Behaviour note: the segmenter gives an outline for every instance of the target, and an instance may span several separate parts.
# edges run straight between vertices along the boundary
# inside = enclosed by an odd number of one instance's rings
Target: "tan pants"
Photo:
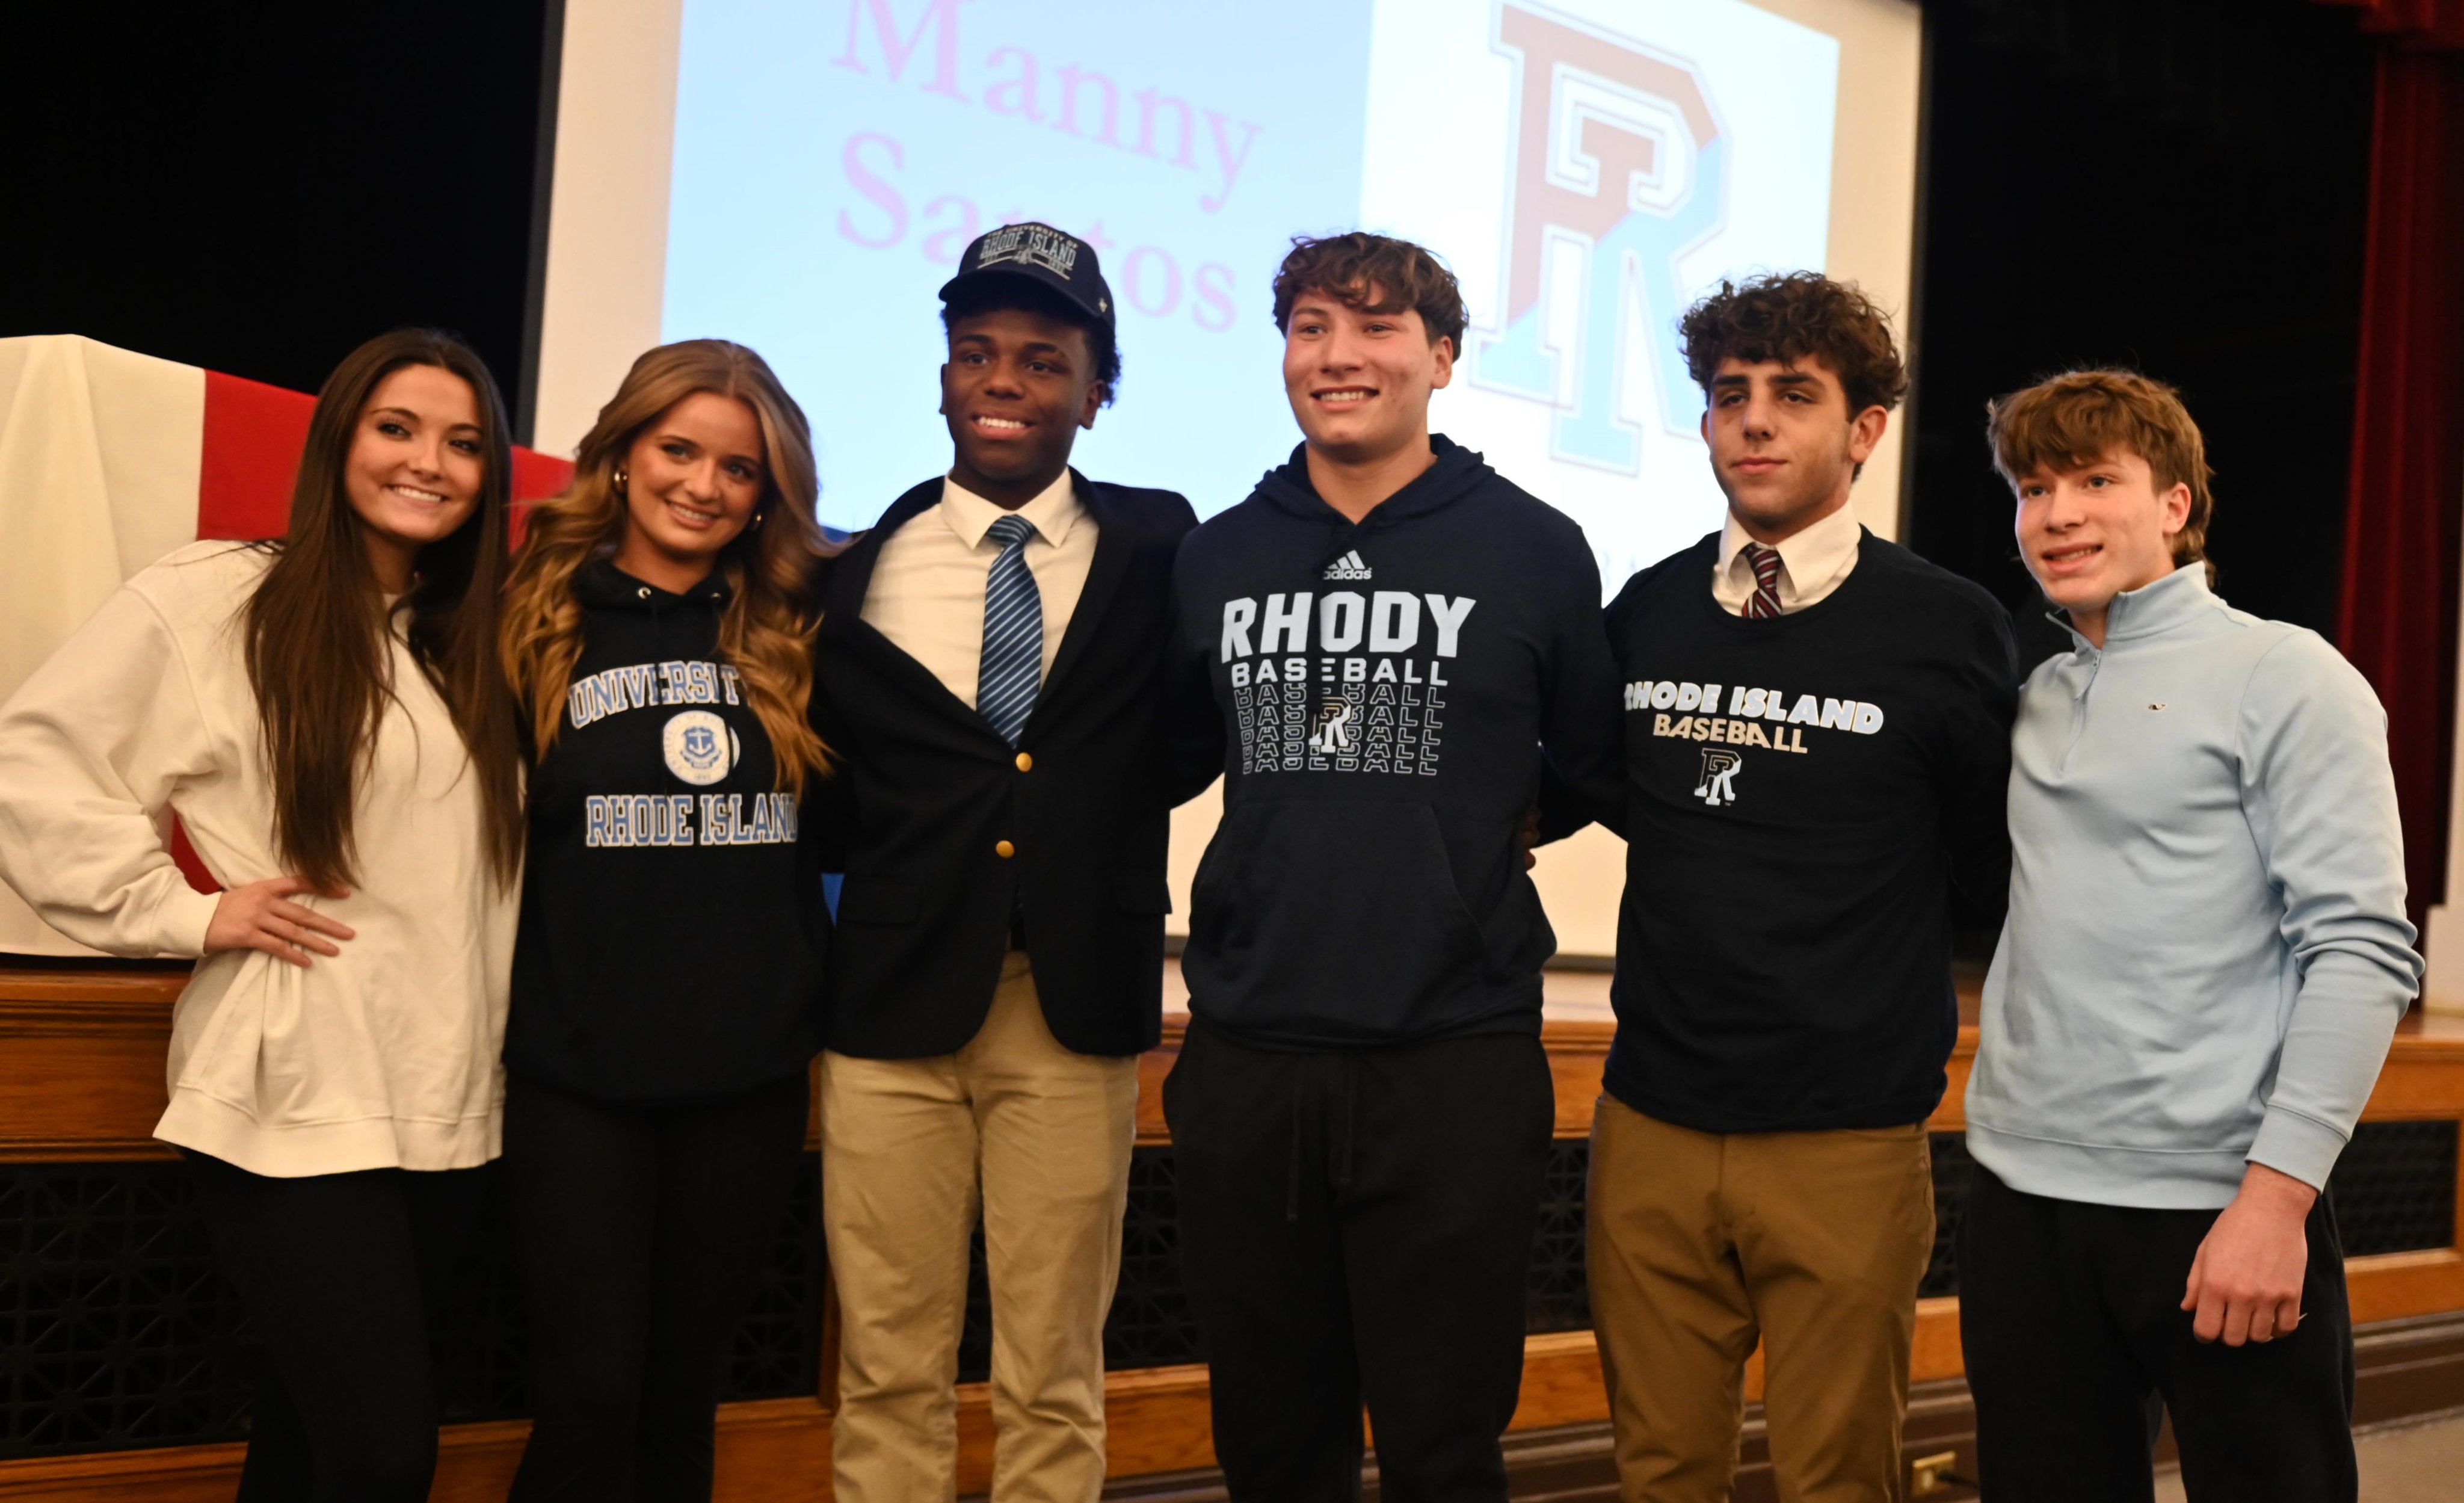
[[[1106,1470],[1102,1330],[1115,1286],[1137,1091],[1136,1059],[1078,1055],[1057,1044],[1045,1023],[1025,954],[1009,955],[985,1025],[955,1056],[881,1061],[825,1053],[822,1077],[824,1220],[842,1321],[838,1407],[833,1429],[834,1493],[841,1503],[924,1503],[956,1495],[956,1357],[964,1315],[969,1242],[981,1205],[993,1312],[992,1409],[997,1434],[992,1496],[996,1503],[1094,1503]]]
[[[1595,1113],[1590,1161],[1588,1255],[1590,1292],[1614,1423],[1621,1492],[1627,1503],[1720,1503],[1729,1497],[1738,1452],[1744,1367],[1758,1339],[1763,1345],[1769,1442],[1778,1495],[1787,1503],[1885,1503],[1896,1497],[1917,1288],[1928,1260],[1934,1233],[1928,1140],[1925,1127],[1714,1136],[1658,1121],[1604,1096]]]

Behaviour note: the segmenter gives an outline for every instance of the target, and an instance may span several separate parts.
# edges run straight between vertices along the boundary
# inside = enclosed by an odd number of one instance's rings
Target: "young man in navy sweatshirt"
[[[1895,1496],[1916,1293],[1935,1238],[1925,1121],[1942,1095],[1957,1022],[1949,967],[1950,889],[1996,905],[2009,863],[2002,813],[2016,672],[2006,612],[1986,591],[1863,531],[1849,505],[1853,478],[1878,444],[1906,382],[1885,320],[1855,288],[1804,272],[1721,287],[1682,320],[1688,368],[1707,395],[1703,430],[1729,513],[1722,531],[1634,576],[1608,611],[1625,711],[1627,871],[1613,999],[1618,1022],[1594,1127],[1589,1190],[1589,1280],[1625,1495],[1666,1503],[1728,1498],[1737,1453],[1742,1369],[1760,1339],[1771,1450],[1782,1496],[1882,1502]]]
[[[1551,1073],[1539,1042],[1542,966],[1555,943],[1526,869],[1520,831],[1540,789],[1544,753],[1568,784],[1614,797],[1617,723],[1595,559],[1578,527],[1428,428],[1430,393],[1447,383],[1465,317],[1454,278],[1425,249],[1379,235],[1297,241],[1275,280],[1275,316],[1287,338],[1283,378],[1305,441],[1246,500],[1198,528],[1181,547],[1176,585],[1185,652],[1203,665],[1226,736],[1224,819],[1199,870],[1183,967],[1194,1019],[1164,1095],[1176,1148],[1184,1268],[1210,1358],[1215,1448],[1234,1497],[1309,1502],[1356,1496],[1367,1405],[1389,1497],[1504,1499],[1500,1437],[1517,1404],[1524,1335],[1524,1290],[1554,1115]]]
[[[2316,632],[2235,611],[2211,591],[2202,547],[2212,511],[2201,434],[2171,388],[2125,369],[2068,372],[1994,404],[1990,431],[1996,466],[2015,491],[2017,546],[2075,646],[2035,668],[2021,695],[2009,803],[2014,860],[2008,917],[1985,987],[1980,1046],[1965,1106],[1975,1172],[1960,1231],[1961,1323],[1986,1494],[2001,1503],[2151,1496],[2150,1423],[2158,1399],[2170,1413],[2189,1497],[2249,1503],[2351,1503],[2359,1485],[2349,1427],[2355,1376],[2343,1258],[2324,1189],[2419,980],[2384,713],[2365,678]]]

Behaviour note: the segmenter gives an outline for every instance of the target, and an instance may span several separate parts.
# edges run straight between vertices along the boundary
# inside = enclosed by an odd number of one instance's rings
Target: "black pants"
[[[257,1175],[199,1152],[185,1154],[219,1266],[238,1290],[263,1344],[253,1360],[251,1437],[238,1495],[239,1503],[425,1503],[437,1455],[437,1404],[429,1355],[428,1313],[477,1215],[488,1179],[487,1169],[420,1172],[387,1169],[285,1179]]]
[[[1499,1503],[1507,1494],[1500,1438],[1516,1406],[1522,1368],[1526,1288],[1553,1120],[1551,1078],[1539,1040],[1527,1036],[1478,1037],[1373,1052],[1297,1054],[1245,1049],[1194,1025],[1162,1094],[1174,1139],[1183,1270],[1208,1348],[1215,1448],[1233,1499],[1288,1503],[1354,1499],[1360,1492],[1364,1401],[1375,1431],[1381,1495],[1391,1503]]]
[[[508,1089],[504,1165],[517,1258],[529,1316],[534,1376],[534,1428],[511,1495],[518,1503],[708,1503],[712,1492],[715,1415],[734,1336],[771,1259],[805,1138],[809,1080],[803,1072],[737,1098],[691,1108],[640,1110],[603,1106],[518,1077]]]
[[[1958,1249],[1963,1350],[1977,1414],[1980,1477],[1988,1503],[2127,1503],[2153,1498],[2150,1452],[2162,1410],[2170,1410],[2188,1496],[2229,1503],[2353,1503],[2358,1484],[2349,1423],[2354,1388],[2351,1331],[2341,1248],[2326,1196],[2310,1213],[2301,1321],[2292,1335],[2236,1348],[2196,1341],[2181,1303],[2194,1255],[2218,1212],[2126,1208],[2054,1200],[2015,1191],[1979,1165],[1966,1201]]]

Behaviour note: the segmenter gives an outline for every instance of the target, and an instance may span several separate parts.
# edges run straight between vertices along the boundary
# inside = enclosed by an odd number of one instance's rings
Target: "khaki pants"
[[[1588,1252],[1590,1292],[1614,1423],[1621,1492],[1628,1503],[1717,1503],[1729,1497],[1740,1440],[1743,1368],[1759,1338],[1765,1349],[1765,1403],[1777,1494],[1788,1503],[1888,1503],[1900,1489],[1900,1437],[1907,1386],[1916,1293],[1934,1237],[1928,1140],[1924,1123],[1887,1129],[1713,1136],[1661,1122],[1603,1097],[1595,1119],[1590,1159]]]
[[[824,1221],[842,1318],[838,1408],[833,1428],[834,1495],[844,1503],[924,1503],[956,1495],[956,1358],[963,1319],[970,1237],[981,1205],[993,1311],[992,1409],[997,1437],[992,1494],[997,1503],[1094,1503],[1105,1470],[1103,1329],[1116,1279],[1137,1093],[1136,1059],[1078,1055],[1058,1045],[1045,1026],[1024,953],[1008,956],[988,1017],[976,1037],[954,1056],[880,1061],[825,1053],[822,1076]]]

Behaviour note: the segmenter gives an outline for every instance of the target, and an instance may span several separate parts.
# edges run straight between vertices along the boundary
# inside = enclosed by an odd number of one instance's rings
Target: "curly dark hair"
[[[1358,312],[1392,314],[1409,309],[1419,314],[1432,344],[1443,337],[1460,357],[1467,316],[1456,276],[1433,253],[1410,241],[1358,231],[1321,238],[1297,235],[1273,282],[1273,316],[1278,329],[1287,333],[1290,311],[1301,295],[1313,290],[1325,292]]]
[[[1894,409],[1904,399],[1909,382],[1885,317],[1855,284],[1837,281],[1816,273],[1800,271],[1751,277],[1741,284],[1723,279],[1718,290],[1694,303],[1681,319],[1679,328],[1689,373],[1707,394],[1722,360],[1796,364],[1812,357],[1830,368],[1838,378],[1852,415],[1873,407]]]
[[[958,285],[943,302],[940,315],[946,337],[957,320],[999,311],[1022,311],[1045,316],[1083,330],[1087,334],[1095,385],[1103,388],[1102,405],[1110,407],[1118,393],[1122,365],[1114,328],[1088,314],[1062,295],[1024,276],[972,276]]]

